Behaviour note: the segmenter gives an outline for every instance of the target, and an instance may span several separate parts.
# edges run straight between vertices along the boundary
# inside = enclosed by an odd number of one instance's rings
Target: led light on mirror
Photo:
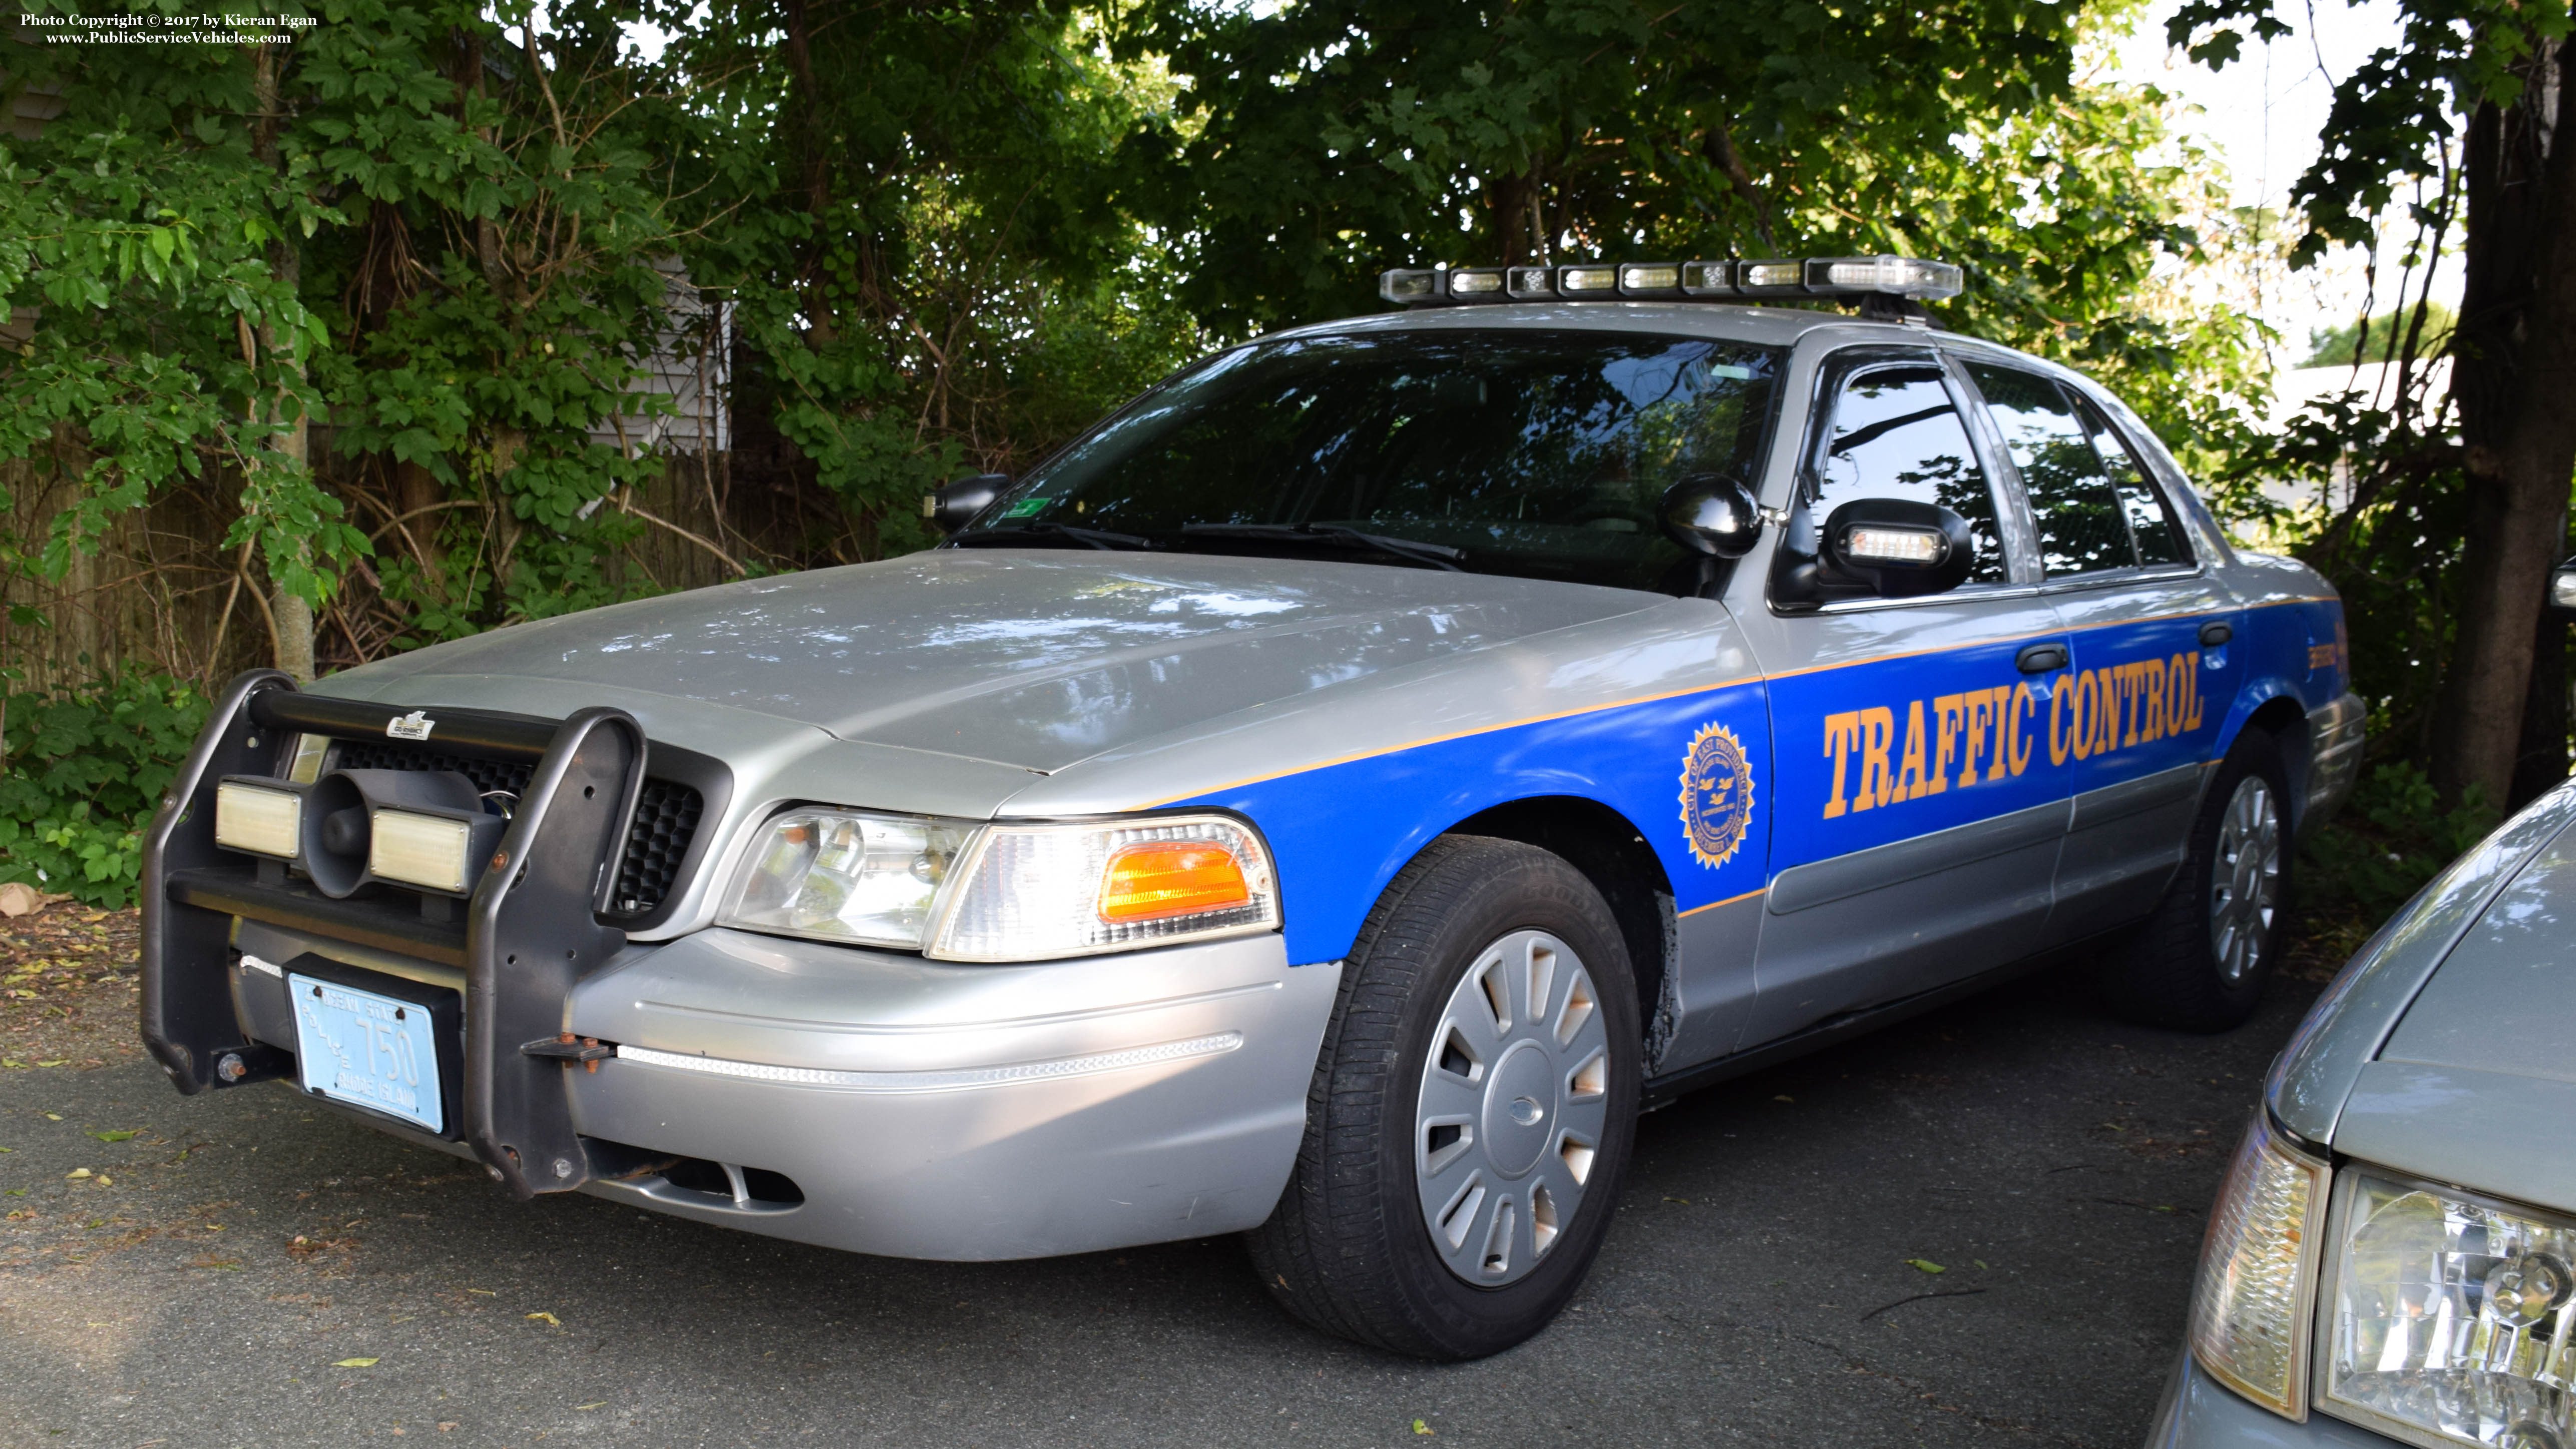
[[[2576,1262],[2576,1219],[2479,1199],[2465,1193],[2361,1168],[2348,1171],[2337,1197],[2323,1330],[2320,1403],[2339,1415],[2419,1442],[2515,1449],[2576,1447],[2576,1314],[2569,1265]]]
[[[958,866],[958,879],[933,930],[927,953],[937,959],[972,961],[1036,960],[1267,931],[1280,923],[1272,865],[1256,836],[1239,822],[1223,816],[1177,816],[1111,824],[993,825],[980,834]]]
[[[462,894],[472,873],[472,824],[466,819],[390,809],[376,809],[370,816],[367,871],[371,876],[451,894]]]
[[[935,896],[957,852],[976,827],[971,822],[807,807],[786,811],[766,822],[739,870],[722,922],[728,925],[827,940],[919,949]]]
[[[1927,566],[1939,563],[1948,553],[1948,539],[1936,531],[1880,527],[1853,527],[1847,531],[1844,548],[1847,555],[1860,562]]]
[[[216,803],[215,836],[218,846],[283,859],[295,858],[301,833],[303,798],[300,793],[227,780],[218,783]]]
[[[2190,1350],[2202,1368],[2246,1398],[2289,1418],[2304,1419],[2310,1318],[2316,1272],[2315,1244],[2324,1209],[2328,1168],[2276,1138],[2259,1114],[2240,1147],[2211,1212],[2188,1329]]]

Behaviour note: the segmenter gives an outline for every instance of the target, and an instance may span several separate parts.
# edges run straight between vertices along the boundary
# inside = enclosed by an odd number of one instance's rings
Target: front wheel
[[[1347,963],[1310,1097],[1308,1128],[1292,1178],[1272,1219],[1249,1234],[1252,1256],[1266,1286],[1289,1311],[1320,1330],[1403,1354],[1444,1361],[1482,1357],[1521,1342],[1548,1324],[1578,1288],[1606,1234],[1632,1143],[1642,1054],[1635,985],[1617,924],[1597,890],[1563,858],[1517,842],[1458,835],[1435,841],[1390,884]]]
[[[2288,792],[2280,755],[2270,736],[2251,728],[2242,733],[2217,770],[2193,828],[2184,866],[2152,916],[2104,975],[2105,994],[2119,1014],[2149,1024],[2203,1032],[2230,1030],[2251,1016],[2280,951],[2289,881]]]

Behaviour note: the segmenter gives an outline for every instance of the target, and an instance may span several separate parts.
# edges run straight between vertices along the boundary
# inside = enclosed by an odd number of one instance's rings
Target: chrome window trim
[[[2099,571],[2069,576],[2041,585],[2038,590],[2043,594],[2054,595],[2197,578],[2207,574],[2205,565],[2162,564]]]
[[[1901,598],[1859,598],[1833,601],[1807,608],[1782,608],[1775,601],[1770,605],[1774,617],[1795,618],[1869,612],[1880,610],[2033,598],[2044,593],[2041,585],[2017,584],[1969,585],[1942,593]]]

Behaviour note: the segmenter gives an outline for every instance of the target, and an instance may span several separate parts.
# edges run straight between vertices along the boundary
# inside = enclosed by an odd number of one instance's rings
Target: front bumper
[[[839,1249],[902,1257],[984,1261],[1069,1254],[1240,1231],[1265,1219],[1285,1184],[1303,1132],[1307,1091],[1338,983],[1338,964],[1290,967],[1279,935],[1022,966],[971,966],[717,929],[627,953],[574,987],[566,1024],[576,1035],[618,1044],[618,1055],[567,1075],[573,1121],[592,1157],[585,1192],[697,1220]],[[242,952],[273,964],[310,952],[366,969],[436,981],[420,964],[249,921],[235,935]],[[291,1050],[294,1032],[281,977],[237,965],[233,981],[247,1035]],[[676,1157],[786,1179],[802,1201],[730,1193],[650,1166]]]
[[[461,913],[393,891],[328,898],[274,864],[254,867],[214,846],[212,793],[224,774],[278,775],[291,731],[319,729],[344,741],[389,728],[387,707],[304,700],[278,675],[236,681],[156,820],[146,853],[143,1032],[175,1084],[190,1094],[299,1075],[298,1029],[285,978],[307,973],[433,1008],[459,1041],[441,1042],[444,1137],[320,1096],[311,1099],[410,1140],[484,1161],[519,1197],[574,1189],[774,1236],[883,1255],[998,1260],[1080,1252],[1237,1231],[1266,1218],[1292,1169],[1339,965],[1289,966],[1280,934],[1027,965],[973,965],[712,928],[658,945],[631,944],[604,916],[644,763],[640,725],[612,711],[583,711],[561,725],[445,710],[435,723],[448,747],[536,761],[508,832]]]
[[[2185,1352],[2176,1366],[2146,1439],[2146,1449],[2250,1449],[2254,1446],[2276,1446],[2280,1449],[2395,1449],[2399,1442],[2313,1411],[2304,1422],[2293,1422],[2243,1399],[2202,1371]]]

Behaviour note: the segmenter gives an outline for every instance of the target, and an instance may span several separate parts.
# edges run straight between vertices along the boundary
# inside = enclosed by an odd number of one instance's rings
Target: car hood
[[[758,579],[513,626],[349,671],[329,683],[329,691],[410,702],[436,699],[443,681],[479,701],[507,694],[509,680],[542,681],[549,700],[585,686],[738,709],[815,727],[844,740],[934,752],[1051,773],[1092,755],[1265,702],[1648,607],[1659,597],[1628,590],[1389,566],[1204,555],[1162,556],[1031,550],[940,550],[877,563]]]
[[[2465,927],[2390,1028],[2374,1057],[2360,1071],[2333,1133],[2337,1151],[2418,1174],[2564,1210],[2576,1211],[2576,831],[2560,831],[2533,849]]]

